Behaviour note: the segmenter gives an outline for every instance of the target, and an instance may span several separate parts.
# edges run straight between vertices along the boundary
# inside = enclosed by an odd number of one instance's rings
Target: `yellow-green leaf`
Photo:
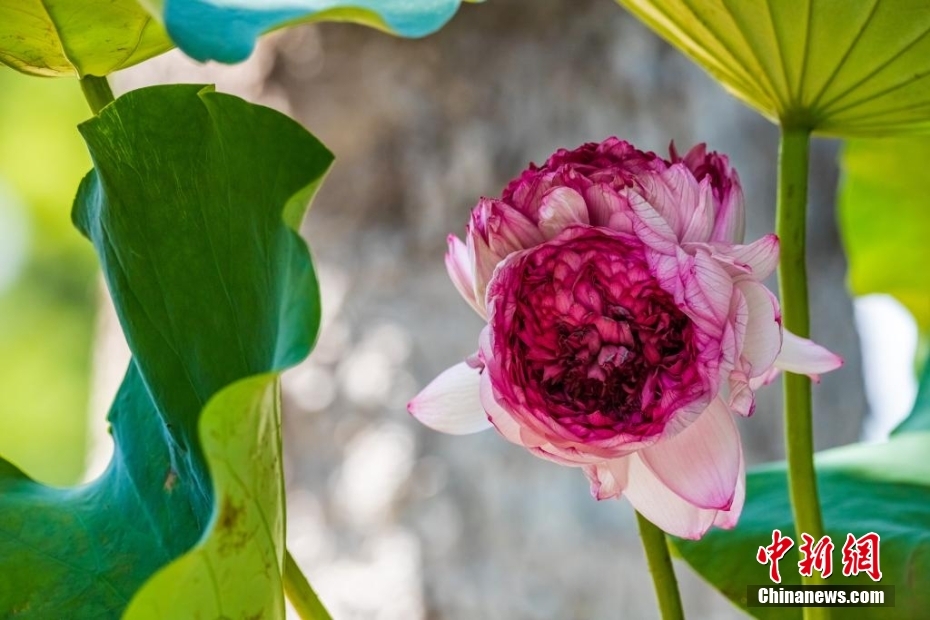
[[[113,72],[133,65],[170,49],[172,45],[163,27],[133,0],[0,0],[0,62],[25,73],[43,76],[105,76]]]
[[[658,33],[707,70],[730,91],[769,118],[786,125],[803,126],[825,135],[871,135],[893,133],[930,132],[930,4],[924,0],[618,0]]]
[[[277,374],[266,374],[242,380],[224,389],[208,403],[200,418],[200,436],[213,481],[215,494],[213,518],[206,533],[196,547],[158,572],[135,594],[122,620],[161,620],[167,618],[220,618],[230,616],[248,618],[284,618],[284,600],[282,573],[284,546],[284,498],[280,430],[280,412]]]

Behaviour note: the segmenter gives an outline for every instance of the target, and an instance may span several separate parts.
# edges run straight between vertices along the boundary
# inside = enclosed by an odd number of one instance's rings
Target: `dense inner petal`
[[[701,383],[696,370],[697,355],[692,324],[650,273],[640,245],[633,237],[587,229],[583,235],[569,234],[570,240],[540,245],[511,266],[510,285],[496,288],[507,298],[513,313],[495,317],[501,324],[496,326],[498,350],[508,379],[515,387],[513,395],[531,410],[551,418],[580,438],[607,438],[621,433],[647,437],[661,433],[671,414],[695,397],[695,386]]]

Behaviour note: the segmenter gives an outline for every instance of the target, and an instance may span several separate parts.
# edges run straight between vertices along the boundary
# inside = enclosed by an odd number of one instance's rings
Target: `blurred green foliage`
[[[0,454],[43,482],[60,485],[75,483],[83,472],[86,451],[88,394],[95,295],[95,261],[91,246],[71,225],[70,208],[81,177],[91,168],[90,160],[76,126],[90,115],[76,80],[38,79],[0,68],[0,187],[0,208],[10,216],[25,220],[27,233],[26,256],[15,280],[0,290]],[[11,245],[22,232],[11,228],[0,230],[0,244]]]
[[[838,204],[838,215],[849,266],[849,283],[854,294],[885,293],[893,295],[913,314],[922,333],[930,332],[930,250],[926,239],[930,226],[930,203],[926,188],[926,162],[930,154],[930,138],[924,136],[902,138],[849,140],[844,146],[841,162],[843,177]]]

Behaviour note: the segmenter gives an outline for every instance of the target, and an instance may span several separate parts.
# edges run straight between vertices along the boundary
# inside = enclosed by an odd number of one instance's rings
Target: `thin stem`
[[[779,284],[782,316],[784,328],[801,337],[809,337],[809,313],[805,250],[810,131],[805,128],[793,128],[783,127],[779,152],[776,229],[780,240]],[[796,531],[796,544],[800,544],[801,534],[806,533],[818,540],[823,536],[823,525],[818,495],[813,456],[814,451],[810,378],[804,375],[784,373],[785,436],[788,470],[788,484]],[[804,608],[804,618],[829,618],[829,608]],[[824,583],[815,570],[814,576],[802,578],[805,584],[815,585]]]
[[[655,588],[661,614],[662,620],[684,620],[684,615],[676,578],[670,556],[664,532],[637,512],[636,514],[640,535]]]
[[[100,77],[91,75],[87,75],[80,79],[80,84],[85,97],[94,115],[97,115],[104,106],[114,101],[114,96],[106,77]]]
[[[285,593],[302,620],[331,620],[331,617],[319,599],[306,578],[288,550],[285,548],[284,583]]]

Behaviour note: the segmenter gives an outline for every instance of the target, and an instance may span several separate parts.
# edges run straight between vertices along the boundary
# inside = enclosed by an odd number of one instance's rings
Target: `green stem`
[[[91,75],[87,75],[80,79],[81,88],[88,103],[94,115],[97,115],[104,106],[114,101],[114,96],[106,77],[100,77]]]
[[[782,316],[784,328],[801,337],[809,338],[809,316],[806,265],[806,216],[808,181],[810,131],[806,128],[793,128],[783,127],[779,152],[776,229],[780,240],[779,284]],[[811,382],[807,376],[791,373],[784,373],[785,436],[788,472],[788,484],[796,531],[796,545],[801,545],[801,533],[806,533],[818,540],[824,535],[813,457],[814,450],[811,395]],[[804,618],[829,618],[829,608],[804,608]],[[824,583],[816,570],[813,576],[803,578],[804,584],[815,585]]]
[[[286,595],[302,620],[331,620],[331,617],[317,596],[299,567],[294,560],[289,551],[285,549],[284,582],[284,587]]]
[[[684,620],[684,615],[676,578],[670,556],[664,532],[637,512],[636,514],[640,535],[655,588],[661,614],[662,620]]]

